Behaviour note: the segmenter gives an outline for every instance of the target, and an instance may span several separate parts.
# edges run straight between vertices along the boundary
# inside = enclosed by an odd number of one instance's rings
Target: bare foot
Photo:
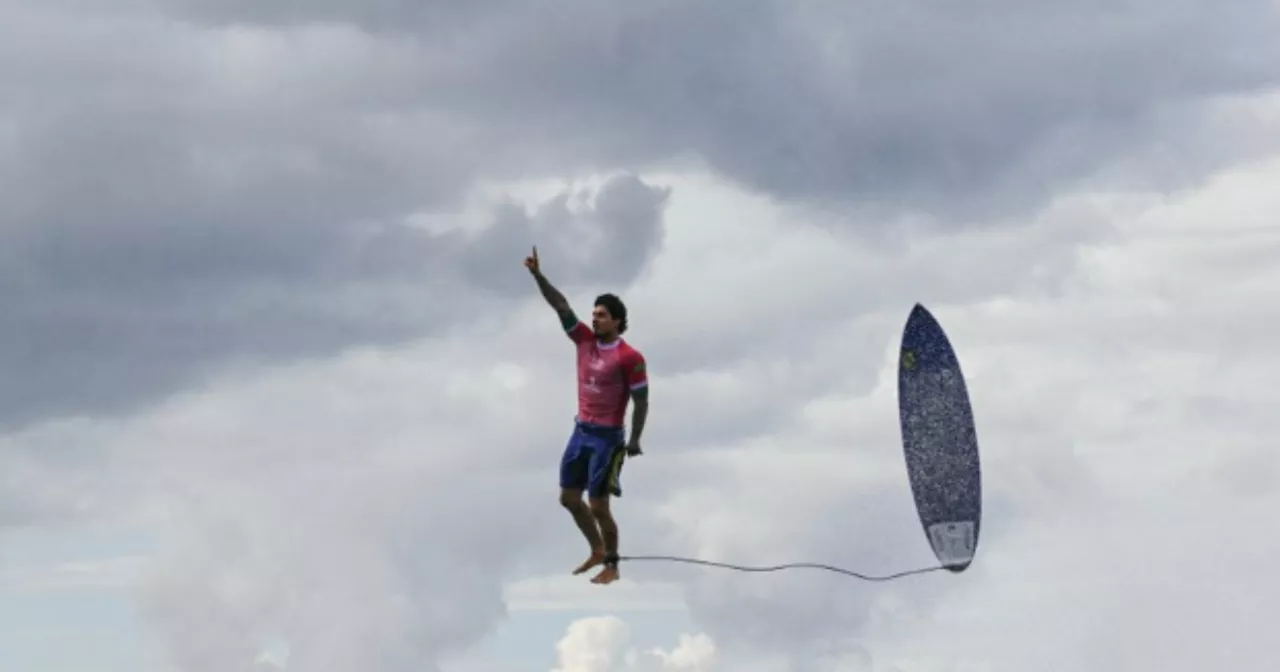
[[[589,558],[576,568],[572,573],[574,575],[579,575],[594,567],[603,563],[606,557],[605,552],[597,550],[592,552]]]
[[[608,566],[591,579],[591,583],[603,585],[611,583],[619,579],[620,575],[616,566]]]

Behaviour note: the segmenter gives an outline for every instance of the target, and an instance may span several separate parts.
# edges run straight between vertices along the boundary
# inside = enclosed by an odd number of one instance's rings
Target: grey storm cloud
[[[9,85],[0,94],[0,294],[8,309],[0,349],[13,381],[0,389],[8,422],[59,412],[120,409],[173,388],[228,361],[322,354],[351,344],[409,339],[465,314],[477,290],[493,297],[528,289],[513,264],[531,243],[572,264],[560,281],[626,285],[659,243],[665,191],[628,176],[610,186],[589,213],[569,209],[566,196],[532,214],[499,203],[486,233],[429,235],[405,223],[414,214],[449,211],[483,181],[571,176],[589,171],[640,172],[693,160],[745,185],[786,199],[974,214],[1030,205],[1058,185],[1165,133],[1184,133],[1202,100],[1267,85],[1280,73],[1273,3],[1136,2],[1086,13],[1053,6],[992,1],[954,11],[917,3],[798,6],[783,4],[561,3],[554,12],[536,3],[289,2],[271,3],[134,0],[106,8],[77,0],[0,4],[0,74]],[[1175,121],[1151,126],[1150,116],[1171,109]]]
[[[322,355],[353,344],[395,342],[417,337],[465,317],[478,299],[505,301],[531,289],[519,263],[531,242],[566,252],[567,280],[625,286],[658,248],[667,191],[628,174],[615,178],[593,199],[569,209],[567,197],[554,199],[532,217],[514,205],[497,204],[481,234],[427,231],[410,223],[425,212],[445,221],[480,176],[504,172],[486,166],[486,137],[472,143],[464,122],[429,113],[429,99],[387,100],[397,85],[378,70],[412,60],[409,55],[341,32],[319,34],[320,49],[331,47],[363,63],[327,82],[306,78],[324,74],[292,63],[279,66],[303,79],[258,89],[246,82],[273,65],[256,61],[237,71],[234,43],[212,43],[198,30],[146,17],[137,4],[115,16],[87,10],[82,17],[57,12],[70,6],[56,3],[37,9],[0,3],[0,15],[15,39],[5,40],[6,108],[0,135],[0,291],[7,313],[0,335],[0,362],[10,374],[0,389],[0,423],[18,423],[60,413],[127,411],[235,361]],[[38,43],[45,59],[28,59]]]
[[[20,421],[47,413],[119,410],[150,399],[232,359],[314,356],[357,343],[402,341],[427,334],[476,311],[477,290],[489,290],[488,299],[502,303],[533,290],[520,263],[536,231],[551,249],[586,253],[580,261],[571,256],[557,262],[569,281],[627,284],[659,246],[666,190],[649,186],[631,175],[612,179],[588,207],[570,212],[556,198],[535,217],[507,206],[476,237],[453,231],[437,235],[396,220],[374,225],[342,218],[298,219],[290,225],[270,217],[273,209],[225,221],[210,220],[194,209],[172,222],[142,207],[116,225],[97,229],[91,217],[49,220],[50,226],[0,231],[13,263],[0,265],[0,294],[5,296],[7,317],[0,329],[0,363],[12,374],[0,389],[4,421]],[[582,228],[595,232],[594,239],[580,236]]]
[[[431,105],[476,114],[502,132],[551,139],[541,150],[568,164],[589,160],[626,163],[695,155],[729,177],[757,189],[787,197],[976,215],[1035,205],[1064,181],[1083,177],[1106,161],[1153,144],[1178,140],[1196,120],[1196,103],[1274,84],[1279,76],[1280,49],[1273,37],[1280,24],[1273,2],[1252,0],[1226,5],[1195,0],[1133,2],[1081,10],[1077,6],[993,1],[951,8],[925,3],[679,3],[558,3],[554,10],[537,3],[412,3],[395,0],[367,3],[213,3],[194,0],[177,5],[182,15],[220,25],[252,20],[282,26],[318,21],[350,22],[388,39],[416,39],[432,63],[419,71]]]
[[[558,286],[568,287],[586,283],[615,287],[627,285],[643,271],[645,263],[664,241],[660,216],[672,190],[650,186],[634,176],[621,176],[608,181],[588,205],[589,193],[565,191],[544,203],[531,214],[518,204],[509,203],[499,207],[493,223],[464,247],[459,261],[464,275],[474,285],[501,292],[529,292],[530,281],[527,275],[492,271],[509,266],[513,259],[521,259],[537,247],[547,275]]]

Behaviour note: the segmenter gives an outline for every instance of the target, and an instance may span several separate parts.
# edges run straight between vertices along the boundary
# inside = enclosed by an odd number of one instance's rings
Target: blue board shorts
[[[590,497],[599,498],[608,495],[621,496],[620,475],[626,454],[624,428],[607,427],[577,421],[565,448],[560,467],[560,488],[585,490]]]

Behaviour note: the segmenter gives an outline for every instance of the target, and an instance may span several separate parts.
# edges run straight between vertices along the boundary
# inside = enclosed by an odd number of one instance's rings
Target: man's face
[[[592,324],[594,332],[598,336],[608,336],[616,334],[618,326],[618,321],[614,319],[607,309],[602,306],[595,306],[592,313]]]

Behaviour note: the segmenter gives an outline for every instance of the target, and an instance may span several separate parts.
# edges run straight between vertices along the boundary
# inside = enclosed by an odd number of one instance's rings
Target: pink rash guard
[[[648,383],[645,359],[639,351],[620,338],[611,343],[600,342],[588,325],[578,320],[566,333],[577,347],[578,404],[578,422],[604,427],[623,427],[625,420],[625,413],[633,391],[646,387]]]

